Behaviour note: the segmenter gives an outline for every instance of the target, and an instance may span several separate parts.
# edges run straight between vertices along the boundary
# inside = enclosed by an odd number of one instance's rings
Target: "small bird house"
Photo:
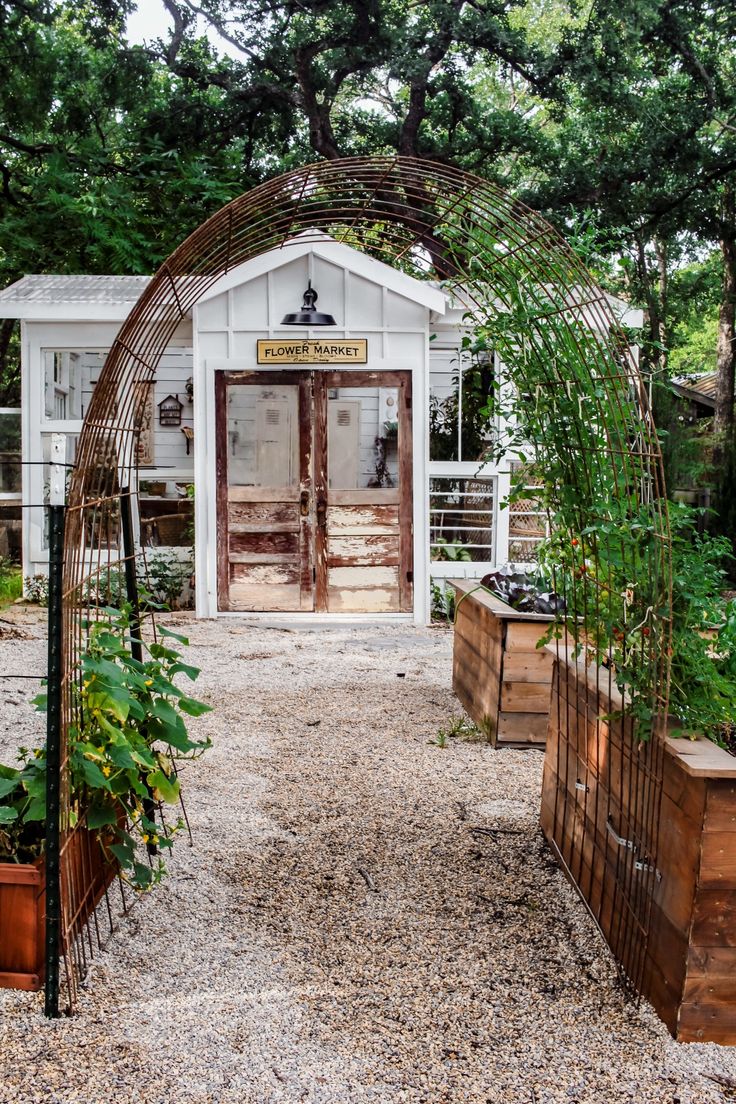
[[[160,426],[173,426],[177,427],[181,425],[182,418],[183,404],[176,395],[169,395],[158,404]]]

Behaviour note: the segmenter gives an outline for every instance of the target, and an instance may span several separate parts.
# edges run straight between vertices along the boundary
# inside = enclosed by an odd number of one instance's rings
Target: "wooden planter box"
[[[43,986],[45,966],[45,873],[43,859],[33,864],[0,863],[0,987],[36,991]],[[70,906],[76,918],[74,930],[79,931],[87,921],[117,873],[117,864],[106,861],[96,834],[80,827],[70,835],[65,846],[68,877],[68,897],[73,896]]]
[[[479,728],[486,732],[493,746],[544,747],[547,729],[553,659],[548,649],[536,647],[552,616],[518,612],[486,591],[477,589],[477,582],[453,579],[457,606],[453,651],[453,688],[462,705]]]
[[[657,867],[642,990],[676,1039],[683,1042],[706,1041],[736,1045],[736,759],[703,737],[693,740],[668,738],[665,750]],[[629,785],[632,742],[619,721],[596,720],[621,706],[615,689],[610,697],[595,688],[591,675],[579,664],[560,661],[561,672],[555,670],[543,786],[541,821],[543,832],[563,856],[580,892],[591,906],[609,943],[613,946],[619,918],[604,886],[602,864],[609,863],[609,887],[619,849],[605,822],[609,792],[617,808],[620,794],[628,791],[627,814],[634,824],[642,795]],[[568,801],[568,817],[559,815],[563,800]],[[591,782],[587,796],[580,782]],[[597,830],[597,849],[591,844]]]
[[[45,881],[42,863],[32,865],[4,863],[0,865],[0,987],[36,991],[43,985],[45,952],[44,945]]]

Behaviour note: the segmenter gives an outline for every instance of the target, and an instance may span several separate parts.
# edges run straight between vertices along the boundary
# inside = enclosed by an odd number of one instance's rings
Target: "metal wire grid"
[[[649,675],[652,710],[657,721],[645,753],[631,752],[627,793],[617,802],[609,796],[608,818],[633,845],[618,850],[614,873],[605,874],[620,921],[611,941],[627,985],[640,990],[645,966],[654,877],[637,868],[637,856],[647,855],[647,868],[655,870],[669,676],[670,542],[660,454],[644,386],[624,336],[604,296],[573,252],[541,217],[488,182],[447,166],[415,159],[377,157],[322,162],[289,172],[239,197],[203,224],[162,265],[129,315],[111,349],[93,395],[80,437],[68,501],[63,592],[64,668],[63,737],[74,720],[70,683],[78,674],[88,621],[102,603],[99,582],[110,567],[122,568],[127,557],[105,539],[116,522],[121,487],[136,487],[136,447],[144,410],[144,383],[154,383],[158,363],[178,324],[222,274],[272,249],[288,249],[290,241],[323,241],[325,233],[417,277],[442,280],[468,309],[471,325],[512,313],[520,285],[532,289],[536,310],[521,333],[535,383],[580,405],[564,440],[542,440],[562,458],[568,484],[580,491],[580,526],[587,522],[582,504],[591,500],[602,478],[610,480],[615,499],[629,500],[633,489],[657,536],[646,564],[649,590],[659,596],[654,616],[659,630],[641,650],[641,663]],[[62,945],[72,946],[83,910],[70,876],[67,844]],[[573,875],[584,849],[603,854],[601,840],[583,833],[578,850],[559,856]],[[66,965],[68,1000],[72,1006],[85,957],[77,954]],[[562,794],[555,808],[564,823],[577,814]],[[612,674],[597,668],[597,690],[611,690]],[[560,360],[555,348],[561,339],[579,355]],[[633,804],[632,823],[624,823],[624,796]],[[600,763],[607,734],[599,725]],[[547,487],[548,503],[554,508],[556,487]],[[63,747],[63,778],[68,780],[68,761]],[[597,538],[616,546],[616,534]],[[71,835],[68,820],[61,822],[66,839]],[[559,654],[573,642],[562,637]],[[69,809],[68,783],[64,791],[64,808]]]

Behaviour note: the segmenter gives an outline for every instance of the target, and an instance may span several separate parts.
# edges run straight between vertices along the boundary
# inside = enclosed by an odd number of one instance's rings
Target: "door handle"
[[[327,500],[324,498],[318,498],[316,508],[317,516],[317,522],[318,526],[324,527],[326,524]]]
[[[303,490],[300,495],[300,515],[305,518],[309,513],[309,491]]]

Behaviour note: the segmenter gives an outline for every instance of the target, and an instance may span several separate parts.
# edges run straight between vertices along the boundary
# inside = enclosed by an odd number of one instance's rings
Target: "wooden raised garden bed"
[[[676,1039],[684,1042],[705,1041],[736,1045],[736,759],[704,737],[694,740],[669,738],[665,747],[657,869],[642,990]],[[595,686],[595,676],[581,665],[562,659],[555,667],[542,797],[541,824],[546,837],[562,855],[579,890],[597,916],[603,933],[610,943],[619,921],[610,893],[607,899],[601,864],[617,862],[617,844],[605,824],[609,793],[614,795],[613,808],[618,807],[620,794],[629,791],[626,813],[634,823],[643,798],[630,783],[631,736],[618,720],[600,720],[621,705],[615,688],[610,696]],[[568,802],[568,816],[560,815],[564,800]],[[591,845],[597,831],[597,849]]]
[[[477,582],[453,579],[457,606],[453,650],[453,688],[459,700],[477,726],[486,732],[493,746],[544,747],[548,720],[553,657],[547,649],[536,646],[552,619],[550,615],[519,612],[486,591],[477,589]]]
[[[45,875],[43,859],[32,864],[0,863],[0,987],[36,991],[43,985],[45,968]],[[81,930],[117,874],[117,863],[106,860],[96,833],[79,826],[68,838],[64,851],[69,890],[67,896],[73,898],[75,916],[74,931]]]
[[[44,963],[45,882],[42,863],[32,865],[5,863],[0,865],[0,987],[37,991],[43,983]]]

